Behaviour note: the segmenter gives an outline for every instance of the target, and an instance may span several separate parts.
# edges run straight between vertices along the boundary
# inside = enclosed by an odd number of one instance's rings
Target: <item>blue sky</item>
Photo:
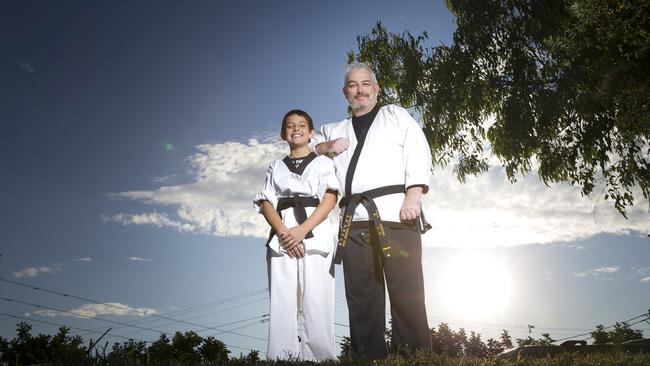
[[[305,1],[79,2],[4,1],[0,7],[0,255],[0,296],[17,301],[0,300],[2,313],[29,318],[37,332],[55,333],[54,323],[100,332],[114,326],[109,335],[154,340],[160,331],[193,330],[222,339],[235,354],[252,349],[265,350],[267,301],[263,238],[268,228],[252,209],[251,200],[261,185],[267,164],[287,151],[277,139],[280,118],[288,109],[299,108],[309,111],[317,125],[345,118],[346,103],[340,91],[347,51],[356,48],[356,36],[368,33],[379,19],[392,31],[429,32],[432,45],[450,42],[454,27],[453,17],[440,1],[309,2]],[[424,206],[435,228],[424,237],[424,264],[428,314],[432,328],[442,322],[493,337],[504,327],[517,339],[528,336],[527,324],[534,324],[533,337],[547,331],[556,339],[588,332],[597,324],[609,325],[647,312],[650,307],[650,250],[648,201],[640,200],[630,209],[628,222],[598,197],[581,197],[578,189],[565,185],[544,186],[533,172],[512,186],[496,160],[490,172],[459,185],[448,168],[436,168]],[[337,336],[348,335],[341,269],[337,279]],[[49,310],[44,307],[126,323],[147,321],[137,329]],[[0,314],[0,335],[11,339],[17,319]],[[100,303],[65,297],[23,286],[36,286]],[[634,325],[650,337],[650,325]],[[145,318],[145,313],[176,319]],[[97,336],[74,328],[85,337]]]

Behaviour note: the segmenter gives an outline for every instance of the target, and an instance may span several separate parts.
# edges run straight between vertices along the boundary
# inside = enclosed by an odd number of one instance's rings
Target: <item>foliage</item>
[[[643,338],[643,332],[640,330],[631,329],[629,325],[625,323],[617,323],[614,325],[614,329],[607,331],[603,325],[596,326],[596,330],[590,334],[594,340],[594,344],[599,345],[604,345],[610,343],[618,345],[627,341]]]
[[[254,350],[247,354],[229,358],[229,352],[225,344],[213,337],[200,337],[197,333],[190,331],[183,333],[177,331],[171,340],[164,334],[148,346],[145,342],[134,340],[116,343],[107,351],[108,343],[103,347],[94,348],[95,354],[91,356],[79,336],[69,337],[69,328],[62,327],[55,336],[44,335],[32,336],[32,326],[24,322],[17,325],[17,337],[9,341],[0,336],[0,365],[25,365],[43,363],[54,365],[253,365],[314,365],[314,362],[270,361],[260,360],[259,352]],[[592,355],[563,355],[552,358],[540,359],[520,359],[512,361],[494,358],[501,350],[512,346],[512,339],[505,329],[498,340],[491,339],[486,343],[482,342],[480,334],[471,331],[468,337],[463,329],[454,332],[447,324],[441,323],[438,328],[431,330],[434,341],[434,347],[431,351],[399,352],[391,353],[386,359],[373,361],[373,365],[417,365],[498,366],[521,365],[541,366],[556,365],[582,365],[586,366],[605,365],[650,365],[650,354],[632,354],[624,353]],[[369,360],[360,360],[346,357],[346,343],[349,357],[349,338],[345,337],[342,343],[342,352],[339,362],[326,362],[322,365],[367,365]],[[602,331],[612,337],[636,337],[640,331],[632,330],[626,324],[617,324],[612,331],[606,332],[602,326],[598,327],[595,332]],[[542,344],[551,337],[545,336],[533,344]]]
[[[80,336],[69,337],[69,328],[65,327],[59,328],[57,334],[53,336],[40,334],[36,336],[31,335],[32,326],[25,322],[19,322],[16,329],[17,337],[10,341],[0,338],[0,364],[7,363],[15,364],[52,363],[66,364],[86,360],[88,351],[83,342]]]
[[[488,150],[501,161],[511,182],[534,169],[544,183],[567,182],[580,187],[583,195],[589,195],[597,187],[603,186],[604,200],[613,200],[615,207],[625,216],[625,208],[634,204],[633,188],[638,186],[644,199],[650,195],[650,74],[646,71],[650,60],[650,2],[642,0],[491,0],[481,1],[447,0],[447,5],[456,18],[457,27],[451,45],[427,46],[428,33],[418,35],[389,33],[379,21],[370,34],[357,37],[358,53],[350,52],[349,59],[366,62],[375,70],[381,87],[380,103],[394,103],[414,108],[424,122],[424,130],[431,148],[434,164],[443,165],[456,160],[455,171],[462,182],[468,174],[478,174],[488,169]]]

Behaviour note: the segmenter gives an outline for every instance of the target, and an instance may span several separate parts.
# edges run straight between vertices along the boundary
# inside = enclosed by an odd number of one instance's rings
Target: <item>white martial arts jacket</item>
[[[405,108],[394,105],[381,107],[367,133],[357,165],[351,187],[353,195],[372,189],[390,185],[403,184],[407,187],[414,185],[423,185],[426,193],[431,172],[431,153],[422,129]],[[312,146],[324,141],[329,141],[339,138],[347,138],[350,143],[349,148],[333,158],[336,174],[341,185],[341,198],[349,193],[344,191],[347,171],[357,143],[351,117],[340,122],[323,125]],[[399,213],[405,195],[400,193],[375,198],[373,202],[377,205],[382,221],[400,222]],[[363,205],[359,205],[355,210],[354,221],[368,220],[368,214]]]
[[[324,156],[317,156],[307,165],[301,175],[291,172],[282,159],[276,160],[271,163],[267,171],[264,186],[261,192],[257,193],[254,200],[254,207],[258,213],[261,213],[261,201],[268,200],[276,210],[280,198],[286,198],[296,195],[310,197],[317,197],[321,202],[326,191],[331,190],[340,191],[339,184],[334,172],[334,166],[332,160]],[[334,232],[329,221],[327,219],[312,230],[314,236],[303,241],[307,253],[316,252],[326,256],[335,246]],[[288,229],[298,225],[292,208],[288,208],[281,211],[282,220]],[[274,235],[268,245],[271,249],[280,254],[286,253],[278,241],[278,236]],[[314,211],[315,207],[306,207],[307,218]]]

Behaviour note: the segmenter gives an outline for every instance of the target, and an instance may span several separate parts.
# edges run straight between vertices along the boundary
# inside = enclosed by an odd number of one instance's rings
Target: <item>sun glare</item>
[[[465,253],[448,262],[447,266],[442,269],[439,286],[441,300],[449,313],[456,317],[468,320],[488,320],[507,311],[511,304],[512,290],[512,279],[510,271],[503,261],[493,256],[487,256]]]

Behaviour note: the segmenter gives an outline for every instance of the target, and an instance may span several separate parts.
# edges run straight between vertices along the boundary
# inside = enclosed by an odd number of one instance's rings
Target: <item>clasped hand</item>
[[[281,244],[287,253],[289,257],[294,258],[300,258],[304,257],[304,245],[303,240],[307,233],[306,229],[299,225],[295,227],[289,229],[283,232],[279,233],[280,239]]]

